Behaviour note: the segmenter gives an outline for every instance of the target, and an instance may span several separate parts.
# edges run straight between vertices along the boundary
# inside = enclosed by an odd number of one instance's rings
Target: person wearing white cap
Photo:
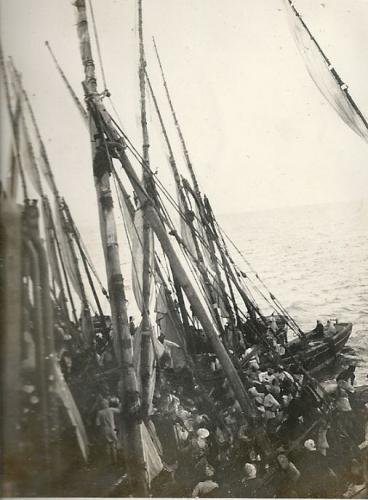
[[[215,471],[211,465],[207,464],[205,467],[205,480],[198,483],[195,487],[192,493],[192,497],[207,497],[211,492],[212,497],[214,490],[218,490],[219,486],[212,478],[213,478]]]
[[[304,442],[304,455],[301,461],[297,466],[299,468],[301,475],[299,483],[300,492],[299,493],[302,497],[323,498],[331,497],[333,494],[336,487],[336,475],[328,465],[325,457],[317,451],[317,448],[314,440],[310,438]]]
[[[231,497],[251,498],[255,498],[261,496],[259,491],[262,484],[262,480],[257,477],[257,469],[255,465],[248,462],[244,464],[243,471],[243,475],[240,481],[234,483],[231,488]]]

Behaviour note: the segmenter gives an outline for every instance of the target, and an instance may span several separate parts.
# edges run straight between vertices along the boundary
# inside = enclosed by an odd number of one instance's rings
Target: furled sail
[[[343,82],[302,19],[291,0],[284,0],[286,10],[291,31],[295,39],[297,47],[303,58],[308,72],[318,89],[344,122],[357,134],[368,143],[368,123],[349,93],[347,85]]]

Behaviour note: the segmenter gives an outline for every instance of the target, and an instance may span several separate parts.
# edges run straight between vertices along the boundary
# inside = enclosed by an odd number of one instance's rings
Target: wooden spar
[[[199,187],[192,165],[189,154],[183,134],[173,105],[168,87],[163,69],[158,51],[155,40],[153,37],[153,42],[156,54],[162,77],[165,90],[169,105],[179,137],[182,145],[187,166],[191,176],[193,184],[196,194],[200,197],[200,192]]]
[[[81,293],[82,305],[87,328],[87,341],[91,343],[93,334],[93,325],[84,284],[80,272],[78,260],[70,233],[70,228],[63,209],[64,203],[58,190],[46,150],[31,103],[25,90],[22,85],[19,75],[13,66],[13,73],[16,79],[18,86],[24,97],[28,108],[32,123],[34,127],[39,144],[44,166],[43,172],[48,181],[56,200],[57,208],[62,224],[62,228],[67,238],[68,247],[70,251],[75,267],[77,279]],[[65,279],[68,289],[68,293],[72,308],[74,318],[77,325],[78,321],[71,292],[68,286],[67,275],[64,265],[61,250],[57,242],[59,254],[62,264]],[[42,191],[42,187],[37,164],[33,156],[33,165],[39,179],[38,183]],[[56,238],[56,229],[54,225],[54,235]]]
[[[105,257],[109,284],[113,279],[116,285],[116,272],[120,281],[120,287],[116,288],[112,287],[110,293],[113,316],[116,322],[116,301],[122,304],[121,298],[124,294],[119,259],[117,252],[116,229],[112,207],[112,200],[109,179],[109,165],[106,158],[108,153],[118,157],[132,185],[140,204],[145,207],[148,220],[170,262],[175,275],[212,344],[213,348],[221,363],[225,373],[244,412],[249,416],[255,415],[253,405],[248,396],[228,354],[220,339],[220,333],[191,282],[177,255],[152,199],[150,198],[135,172],[124,150],[124,141],[114,127],[112,119],[105,109],[97,92],[96,79],[89,38],[85,7],[85,0],[76,0],[75,5],[78,11],[78,18],[77,27],[80,40],[81,53],[85,71],[85,78],[84,85],[92,119],[91,139],[93,151],[96,188],[99,202],[102,238],[106,257]],[[130,369],[125,378],[126,386],[136,380],[131,358],[132,352],[131,348],[132,342],[129,331],[126,309],[124,303],[124,311],[121,311],[124,329],[117,331],[117,340],[124,339],[124,347],[129,345],[129,349],[123,349],[122,354],[126,355],[124,362],[129,359]],[[114,232],[109,234],[109,242],[114,241],[113,248],[107,248],[106,241],[106,219],[108,215],[110,224],[107,226]],[[102,127],[106,133],[109,142],[100,145],[105,138]],[[108,202],[104,202],[107,196]],[[116,323],[117,327],[122,324]]]
[[[49,242],[49,249],[54,255],[49,257],[52,258],[55,265],[56,278],[59,284],[62,307],[64,311],[65,318],[68,323],[70,322],[66,302],[66,298],[61,276],[58,260],[56,254],[56,250],[51,236],[52,226],[52,213],[50,208],[49,201],[43,190],[40,174],[33,147],[30,138],[24,114],[22,108],[21,101],[19,101],[20,107],[20,118],[27,147],[28,156],[31,164],[32,176],[36,185],[36,190],[41,198],[44,215],[43,219],[45,226],[46,237]],[[12,82],[16,93],[21,94],[22,90],[20,79],[16,73],[15,68],[11,65],[12,72],[15,78]]]
[[[124,141],[114,127],[112,119],[102,104],[96,92],[96,83],[91,55],[84,46],[86,37],[84,25],[87,21],[83,18],[78,24],[81,34],[81,53],[83,54],[87,51],[84,59],[86,71],[86,84],[91,89],[87,98],[90,103],[91,114],[101,123],[107,135],[110,146],[108,151],[118,157],[132,185],[140,204],[145,207],[148,220],[170,262],[173,272],[189,301],[206,334],[209,338],[227,377],[234,390],[235,396],[245,414],[249,416],[254,416],[253,405],[248,396],[237,372],[227,352],[220,339],[220,334],[207,310],[202,303],[202,300],[196,291],[178,257],[152,200],[141,183],[124,151]],[[76,5],[84,4],[84,0],[77,0]],[[102,135],[102,130],[98,130],[97,139]]]
[[[52,227],[52,231],[53,239],[56,245],[57,252],[63,273],[63,275],[68,295],[68,300],[69,300],[75,325],[78,325],[78,318],[70,285],[68,276],[65,265],[64,259],[62,253],[61,248],[56,229],[53,217],[52,216],[50,220]]]
[[[94,114],[99,116],[109,140],[110,147],[108,151],[113,152],[115,157],[118,157],[132,185],[141,206],[145,206],[149,222],[169,260],[173,272],[189,301],[196,316],[200,321],[205,332],[208,337],[229,381],[233,388],[235,396],[244,412],[247,416],[254,416],[254,412],[253,405],[245,390],[238,374],[225,348],[220,339],[220,332],[214,324],[210,314],[202,303],[202,299],[198,294],[177,255],[152,199],[150,198],[134,170],[124,150],[124,142],[117,131],[114,127],[112,119],[103,106],[100,100],[95,98],[91,95],[90,104],[93,109]]]
[[[141,427],[137,410],[139,406],[139,397],[137,381],[133,363],[132,339],[129,328],[123,277],[121,273],[117,235],[113,207],[113,201],[110,183],[110,167],[103,137],[101,133],[99,120],[94,112],[95,105],[101,105],[97,90],[97,85],[86,14],[85,0],[77,0],[74,4],[77,10],[77,30],[80,43],[80,51],[85,74],[84,87],[88,104],[94,180],[95,184],[99,213],[101,237],[104,254],[110,300],[113,331],[113,340],[116,359],[121,368],[119,386],[119,395],[123,410],[120,415],[122,446],[126,456],[126,464],[130,483],[135,496],[148,497],[147,477],[145,466],[144,452]]]
[[[185,305],[183,293],[179,283],[173,274],[174,285],[177,297],[181,315],[184,331],[186,334],[186,339],[190,341],[190,328],[187,311]],[[119,187],[122,193],[127,207],[132,219],[134,216],[134,208],[132,203],[118,175],[115,176]],[[155,259],[155,270],[162,281],[164,281],[160,266],[157,257]]]
[[[120,149],[119,154],[122,165],[135,190],[137,196],[141,204],[145,206],[148,220],[170,262],[174,274],[185,293],[191,305],[194,312],[201,323],[206,334],[209,338],[212,344],[214,350],[219,359],[224,371],[232,386],[237,399],[243,411],[249,416],[253,415],[254,410],[237,372],[225,348],[220,339],[220,333],[214,324],[211,317],[202,303],[201,299],[193,286],[172,245],[168,235],[158,213],[151,200],[142,186],[124,151]]]
[[[198,268],[202,277],[202,281],[211,306],[212,311],[220,329],[222,330],[222,324],[218,311],[214,306],[216,300],[212,284],[211,284],[204,260],[203,254],[198,241],[197,232],[195,228],[193,214],[188,205],[188,202],[184,194],[179,172],[177,166],[165,125],[147,72],[146,73],[146,77],[159,121],[169,154],[169,161],[174,177],[175,182],[177,187],[177,191],[183,206],[185,212],[180,216],[184,216],[185,222],[188,226],[195,246],[196,256],[198,259]],[[174,280],[175,287],[178,295],[178,298],[183,318],[185,322],[186,312],[183,308],[183,303],[181,290],[178,288],[178,284],[176,280]]]
[[[39,143],[41,155],[43,161],[44,167],[42,170],[43,173],[47,179],[51,189],[54,195],[57,200],[59,199],[59,194],[49,160],[44,142],[43,141],[37,121],[31,103],[25,90],[22,85],[19,73],[18,73],[13,66],[13,72],[16,78],[18,85],[21,90],[28,108],[32,123]]]
[[[142,207],[143,211],[143,233],[142,237],[143,255],[142,298],[142,324],[141,347],[141,363],[140,367],[142,411],[145,419],[151,413],[153,389],[152,386],[155,382],[153,371],[154,354],[153,350],[152,337],[153,333],[150,318],[150,301],[151,283],[154,278],[152,266],[153,262],[154,242],[153,233],[148,222],[144,207]],[[139,68],[140,101],[141,111],[141,122],[143,145],[143,160],[144,164],[143,173],[143,181],[145,188],[149,193],[152,188],[152,175],[150,171],[149,146],[149,136],[147,123],[146,104],[146,92],[145,69],[146,65],[145,56],[143,34],[143,19],[142,0],[138,0],[138,21],[139,43],[139,57],[140,61]]]
[[[62,308],[64,312],[64,316],[68,323],[70,323],[69,315],[68,311],[67,302],[58,259],[54,231],[54,225],[52,213],[48,198],[44,195],[42,198],[42,205],[43,211],[46,216],[44,218],[46,237],[49,241],[49,245],[50,251],[54,255],[50,256],[55,265],[56,280],[59,285],[60,299],[61,297]]]
[[[225,288],[217,262],[215,247],[208,231],[204,217],[204,210],[200,190],[189,155],[185,141],[171,98],[159,55],[155,40],[153,39],[155,50],[161,73],[166,94],[175,124],[182,146],[187,166],[191,176],[198,204],[201,220],[206,232],[209,250],[214,268],[221,290],[224,290]],[[210,298],[211,304],[215,304],[216,300],[213,288],[205,268],[203,256],[199,245],[193,221],[188,216],[189,213],[188,204],[183,191],[173,154],[158,106],[151,85],[147,76],[155,106],[169,151],[170,157],[170,161],[178,187],[179,195],[181,197],[185,211],[186,221],[190,228],[192,236],[199,259],[203,264],[200,268],[203,278],[205,286]],[[222,297],[231,321],[233,315],[226,293],[222,293]],[[222,323],[218,311],[215,309],[215,316],[219,324],[220,329],[222,330]]]
[[[88,124],[88,115],[86,111],[75,92],[67,78],[64,72],[58,62],[48,41],[45,41],[45,44],[52,58],[59,73],[76,105],[80,113],[87,126]]]
[[[5,63],[3,58],[3,54],[1,44],[0,45],[0,73],[2,76],[4,84],[6,105],[10,120],[11,127],[11,133],[13,144],[13,151],[14,165],[18,170],[20,174],[21,182],[23,191],[23,195],[24,199],[28,199],[27,187],[25,177],[24,171],[19,148],[19,133],[17,119],[20,108],[18,111],[18,106],[20,106],[19,97],[17,95],[17,100],[16,109],[13,113],[11,106],[11,101],[8,78]],[[15,180],[12,180],[13,188],[12,195],[15,196],[16,194],[16,187],[14,186]]]
[[[104,317],[100,302],[94,285],[89,267],[87,261],[86,256],[81,245],[80,238],[73,219],[71,215],[69,207],[63,198],[62,202],[68,223],[68,224],[72,232],[73,236],[78,248],[82,261],[83,265],[90,287],[95,300],[98,312],[103,323],[105,322]]]
[[[85,322],[85,332],[82,327],[82,332],[84,335],[84,341],[91,344],[94,336],[94,331],[90,308],[85,288],[79,266],[79,262],[74,245],[72,233],[72,229],[69,224],[69,222],[62,204],[62,200],[60,198],[59,202],[60,220],[61,218],[62,228],[67,239],[71,257],[73,261],[77,281],[79,290],[80,290],[83,314],[82,318]]]

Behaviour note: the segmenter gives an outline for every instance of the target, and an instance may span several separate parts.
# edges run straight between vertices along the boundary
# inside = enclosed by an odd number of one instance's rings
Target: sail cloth
[[[296,10],[292,1],[288,0],[284,0],[285,8],[287,13],[289,25],[299,51],[303,58],[308,72],[317,87],[325,98],[345,123],[357,134],[368,143],[368,123],[350,96],[347,90],[347,85],[344,84],[302,20]]]
[[[89,442],[82,419],[77,406],[61,371],[59,364],[55,360],[53,364],[54,384],[53,391],[56,393],[65,409],[69,418],[71,424],[75,431],[76,436],[81,454],[84,459],[87,463],[89,454]]]
[[[185,354],[182,347],[183,343],[179,334],[175,323],[172,316],[173,312],[170,311],[167,302],[164,285],[161,283],[159,286],[156,302],[156,306],[155,310],[156,314],[156,321],[159,326],[161,333],[165,335],[166,345],[163,345],[158,341],[155,346],[160,358],[164,353],[165,347],[170,350],[170,355],[172,362],[173,368],[183,368],[186,364]],[[179,348],[175,346],[175,345],[181,346]]]
[[[156,446],[145,424],[143,422],[141,426],[142,430],[142,435],[144,455],[148,478],[148,482],[150,486],[155,476],[156,478],[163,468],[163,464],[162,462]]]

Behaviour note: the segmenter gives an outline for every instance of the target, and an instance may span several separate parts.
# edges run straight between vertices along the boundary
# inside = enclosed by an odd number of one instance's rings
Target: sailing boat
[[[246,277],[232,259],[225,241],[225,236],[214,215],[209,200],[201,193],[183,136],[168,93],[169,100],[191,178],[191,183],[179,175],[175,157],[161,116],[160,121],[177,187],[178,199],[175,203],[180,215],[182,233],[173,226],[162,199],[163,188],[155,178],[150,168],[149,143],[145,106],[147,83],[155,101],[154,92],[147,73],[142,37],[140,32],[140,86],[143,151],[140,155],[102,103],[107,93],[98,93],[84,0],[76,0],[75,5],[78,16],[77,25],[85,74],[84,88],[88,110],[93,162],[93,171],[99,209],[101,236],[104,249],[111,313],[114,349],[119,377],[119,396],[127,411],[120,415],[121,437],[128,451],[127,460],[128,472],[135,494],[146,495],[148,490],[147,472],[144,465],[147,460],[146,442],[149,438],[144,423],[149,418],[154,386],[154,371],[165,355],[165,342],[159,341],[152,317],[153,282],[160,285],[160,306],[155,309],[161,316],[171,314],[172,324],[164,331],[176,334],[175,339],[185,351],[184,361],[190,363],[187,346],[191,340],[198,340],[199,330],[207,337],[207,348],[220,364],[225,377],[229,380],[231,391],[244,414],[251,422],[255,414],[255,408],[246,391],[239,375],[247,355],[237,365],[237,356],[245,346],[252,346],[251,337],[262,346],[262,352],[275,354],[274,361],[297,365],[307,374],[331,362],[351,334],[352,324],[338,324],[330,343],[314,341],[312,333],[305,334],[274,296],[270,296],[279,315],[269,318],[264,315],[251,295]],[[111,180],[116,181],[119,202],[132,243],[132,259],[136,293],[142,315],[142,323],[133,342],[129,328],[123,280],[120,269],[117,232],[115,224]],[[289,342],[285,347],[286,353],[277,358],[278,333],[286,324],[302,338]],[[133,206],[117,171],[118,165],[122,167],[133,189],[138,205]],[[143,170],[142,180],[132,166],[128,151],[135,154]],[[171,269],[165,274],[160,259],[164,254]],[[142,31],[142,5],[140,1],[140,31]],[[82,294],[81,303],[85,306],[87,301]],[[183,254],[187,259],[187,268],[183,264]],[[195,346],[192,353],[194,359],[197,353]],[[161,256],[156,248],[159,241]],[[304,359],[297,358],[302,351]]]

